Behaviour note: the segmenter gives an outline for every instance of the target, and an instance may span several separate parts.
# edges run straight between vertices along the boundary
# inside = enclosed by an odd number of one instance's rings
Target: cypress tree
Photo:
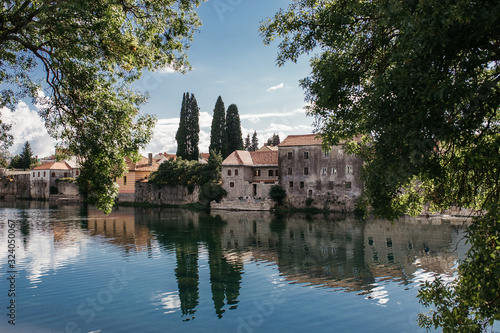
[[[248,132],[246,139],[245,137],[244,148],[245,150],[250,151],[251,146],[251,142],[250,135]]]
[[[216,103],[214,110],[213,118],[211,126],[211,132],[210,145],[209,150],[212,151],[212,150],[216,153],[220,153],[224,159],[228,156],[227,149],[227,139],[225,119],[225,108],[221,96],[219,96]]]
[[[187,160],[198,160],[199,154],[199,150],[198,146],[199,140],[199,108],[194,94],[189,95],[189,92],[183,94],[183,99],[181,108],[179,128],[176,134],[176,138],[178,145],[177,152],[177,156]]]
[[[251,147],[250,151],[255,151],[259,149],[258,144],[257,132],[255,130],[254,133],[252,136],[251,143]]]
[[[243,150],[243,142],[241,128],[241,124],[239,115],[238,108],[235,104],[231,104],[227,109],[226,122],[226,128],[228,147],[228,152],[227,150],[228,155],[237,150]]]

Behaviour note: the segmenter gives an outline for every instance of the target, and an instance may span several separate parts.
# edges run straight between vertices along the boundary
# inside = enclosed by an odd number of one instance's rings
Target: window
[[[268,170],[268,175],[269,177],[273,177],[274,175],[274,170]]]
[[[275,171],[275,176],[279,176],[279,173],[277,168]]]
[[[304,175],[308,175],[309,172],[308,167],[305,167],[304,170]]]
[[[35,177],[35,172],[33,172],[33,177]]]
[[[230,182],[230,187],[233,188],[234,188],[235,185],[234,182]]]
[[[343,150],[341,149],[339,149],[337,155],[338,158],[343,158]]]
[[[334,166],[331,170],[331,175],[336,175],[337,173],[337,171],[335,167]]]
[[[288,169],[288,175],[292,175],[292,169],[290,166]]]
[[[124,185],[127,185],[127,178],[125,175],[123,178]]]
[[[321,174],[323,175],[327,175],[327,168],[325,167],[323,168],[322,169]]]
[[[333,181],[329,181],[328,184],[328,188],[329,190],[333,190],[334,188],[334,182]]]
[[[346,190],[350,190],[351,188],[351,182],[345,182],[345,188]]]
[[[255,177],[260,176],[261,176],[261,170],[254,170],[254,176],[257,176]]]
[[[231,176],[231,169],[228,169],[227,171],[227,175],[230,176]]]
[[[68,173],[66,171],[64,174],[65,179],[67,176],[68,178]]]
[[[237,169],[235,169],[234,174],[236,176],[238,176],[239,172],[239,170]]]
[[[290,161],[293,157],[293,153],[292,152],[288,152],[287,156]]]
[[[76,170],[76,176],[79,176],[79,170]]]
[[[293,181],[290,181],[289,183],[289,187],[292,188],[293,188]]]
[[[46,172],[44,170],[43,177],[46,177]]]
[[[38,172],[38,177],[40,177],[40,172]]]
[[[304,182],[300,182],[300,188],[302,188],[303,190],[304,186]]]
[[[353,172],[353,167],[349,165],[346,167],[346,170],[347,174],[352,174]]]
[[[305,151],[307,152],[304,152],[304,159],[308,159],[309,157],[309,152]]]
[[[323,157],[328,158],[330,155],[330,151],[323,151]]]
[[[52,172],[51,177],[55,178],[53,177],[55,177],[55,172]]]

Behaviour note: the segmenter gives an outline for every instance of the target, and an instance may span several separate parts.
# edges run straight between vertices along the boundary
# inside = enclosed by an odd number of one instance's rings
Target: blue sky
[[[276,66],[277,41],[269,46],[264,45],[258,31],[260,22],[268,17],[272,17],[280,8],[287,8],[291,0],[210,0],[201,4],[198,10],[203,25],[195,36],[187,55],[193,70],[185,74],[175,73],[168,69],[153,73],[145,73],[140,81],[134,85],[138,88],[148,92],[150,96],[148,103],[141,108],[141,112],[156,115],[158,119],[154,137],[143,153],[176,152],[175,134],[177,130],[183,92],[189,92],[195,94],[200,110],[200,151],[208,153],[211,119],[218,95],[222,97],[226,108],[233,103],[238,106],[244,136],[256,130],[261,145],[274,133],[278,133],[282,141],[288,134],[304,134],[312,132],[313,118],[306,116],[304,110],[304,91],[299,86],[299,80],[308,76],[310,72],[308,60],[305,56],[296,64],[291,62],[282,67]],[[18,137],[10,151],[16,155],[20,152],[25,141],[29,140],[36,155],[45,156],[52,153],[55,142],[43,132],[43,123],[33,117],[35,110],[30,110],[28,105],[23,104],[13,114],[2,110],[2,117],[10,116],[15,124],[13,134]],[[29,117],[33,122],[19,121],[22,112],[22,118]]]

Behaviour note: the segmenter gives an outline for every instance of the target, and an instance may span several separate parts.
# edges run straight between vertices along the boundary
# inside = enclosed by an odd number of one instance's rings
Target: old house
[[[59,162],[50,162],[36,167],[31,170],[30,177],[31,196],[34,198],[47,198],[51,192],[50,188],[56,188],[56,180],[62,178],[66,178],[70,177],[75,178],[79,176],[79,169],[71,165],[66,161]]]
[[[294,206],[314,206],[320,208],[326,208],[331,210],[350,211],[354,209],[356,199],[361,195],[363,187],[359,176],[363,162],[359,157],[345,153],[344,142],[332,147],[328,150],[322,149],[322,139],[313,133],[309,135],[291,135],[279,144],[279,162],[280,184],[286,191],[287,195],[286,200]]]
[[[157,170],[159,166],[158,162],[153,159],[153,155],[150,153],[147,158],[143,156],[138,162],[134,163],[131,159],[126,158],[127,170],[128,170],[123,177],[115,179],[119,187],[119,193],[118,198],[122,201],[135,201],[135,187],[137,182],[147,182],[149,177],[150,173]]]
[[[269,190],[271,186],[278,183],[279,174],[278,169],[278,151],[259,151],[251,152],[240,150],[236,150],[223,161],[221,170],[222,176],[222,183],[224,188],[228,194],[226,198],[228,200],[265,199],[269,198]]]

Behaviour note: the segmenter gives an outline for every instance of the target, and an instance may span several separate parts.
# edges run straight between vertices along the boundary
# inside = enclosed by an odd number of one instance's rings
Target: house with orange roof
[[[133,161],[126,157],[126,162],[128,171],[124,176],[115,180],[119,187],[119,191],[118,198],[121,201],[135,201],[135,189],[136,183],[141,182],[147,182],[149,177],[150,173],[158,170],[159,164],[154,158],[153,160],[153,155],[150,153],[147,158],[143,156],[137,163],[131,162]]]
[[[238,150],[232,153],[223,161],[221,169],[222,186],[228,193],[226,200],[261,199],[268,199],[270,187],[278,183],[279,178],[278,165],[278,151],[257,151],[253,152]]]
[[[361,195],[363,187],[360,177],[360,173],[363,163],[362,159],[356,156],[345,152],[345,141],[324,150],[321,137],[315,134],[290,135],[275,148],[270,147],[253,152],[243,151],[236,151],[227,157],[222,164],[222,184],[228,194],[223,205],[218,208],[228,207],[232,209],[238,209],[229,201],[238,201],[241,206],[247,205],[243,200],[254,199],[268,199],[271,186],[277,184],[286,190],[285,202],[294,207],[300,207],[313,206],[318,208],[339,211],[352,211],[355,207],[356,199]]]
[[[43,164],[32,169],[30,173],[30,190],[32,198],[48,198],[51,187],[56,187],[56,180],[62,178],[66,178],[70,177],[75,178],[79,176],[79,169],[71,165],[66,161],[61,161],[59,162],[51,162]]]

